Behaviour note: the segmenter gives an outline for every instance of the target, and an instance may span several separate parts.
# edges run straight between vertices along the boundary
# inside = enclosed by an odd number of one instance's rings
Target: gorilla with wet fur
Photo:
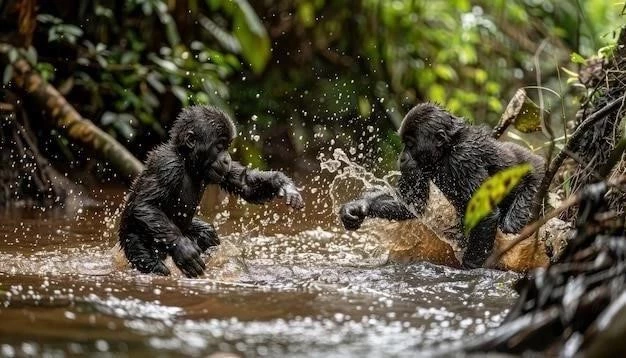
[[[340,217],[346,229],[355,230],[359,228],[366,217],[376,217],[391,220],[407,220],[423,213],[428,201],[430,180],[435,184],[454,207],[462,224],[468,202],[475,191],[485,179],[501,170],[522,163],[530,163],[533,169],[490,215],[484,218],[468,236],[460,238],[458,243],[465,251],[462,264],[468,269],[482,266],[493,248],[497,227],[505,233],[518,233],[528,223],[534,198],[544,174],[544,160],[521,146],[495,140],[486,129],[467,125],[461,119],[430,103],[423,103],[412,108],[402,122],[399,132],[404,148],[397,162],[401,173],[396,192],[368,192],[359,199],[347,203],[341,207]]]
[[[187,277],[196,277],[202,274],[206,267],[199,254],[220,242],[214,226],[195,217],[196,210],[207,184],[216,184],[228,192],[239,196],[251,203],[263,203],[279,196],[284,197],[287,204],[297,209],[303,208],[303,201],[292,180],[281,172],[250,169],[231,159],[227,149],[236,135],[235,126],[226,114],[216,108],[208,106],[193,106],[183,109],[170,131],[170,139],[152,151],[146,160],[145,169],[134,182],[124,206],[119,228],[120,245],[131,264],[142,273],[154,273],[160,275],[170,275],[169,270],[163,262],[168,254],[172,256],[174,263]]]

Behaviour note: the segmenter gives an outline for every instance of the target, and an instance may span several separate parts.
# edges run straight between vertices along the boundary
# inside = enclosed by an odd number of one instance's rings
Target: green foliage
[[[514,125],[516,129],[523,133],[529,133],[536,132],[541,130],[541,121],[542,109],[533,102],[528,99],[526,99],[522,105],[522,106],[514,121]],[[548,114],[544,113],[543,115],[545,116]]]
[[[47,39],[52,45],[63,42],[73,47],[77,57],[69,60],[79,65],[71,70],[71,87],[89,94],[90,102],[79,110],[124,142],[141,146],[141,138],[151,132],[162,138],[165,134],[163,127],[169,125],[178,109],[165,107],[164,99],[175,98],[179,107],[196,103],[217,105],[228,110],[229,91],[225,81],[242,68],[238,55],[248,62],[253,70],[259,72],[263,70],[270,56],[269,39],[264,26],[247,1],[214,1],[206,7],[213,6],[212,20],[202,14],[199,7],[195,12],[188,11],[188,22],[182,23],[175,21],[174,12],[187,5],[183,2],[176,3],[175,7],[164,0],[127,0],[122,7],[112,7],[108,1],[92,0],[81,3],[79,16],[75,18],[63,18],[64,11],[53,6],[46,8],[54,14],[42,13],[37,16],[40,28],[47,32]],[[68,61],[57,59],[48,63],[37,63],[37,68],[47,80],[54,81],[59,68],[62,72]],[[228,30],[228,22],[232,23],[232,30]],[[52,49],[39,49],[45,53]],[[194,26],[197,20],[202,26]],[[184,38],[194,39],[187,42]]]
[[[262,153],[262,141],[250,141],[245,138],[257,126],[270,133],[274,126],[297,128],[303,135],[292,135],[297,149],[309,149],[302,143],[317,129],[336,134],[334,145],[379,140],[367,160],[381,159],[391,164],[397,152],[396,129],[409,107],[420,101],[436,101],[471,122],[495,124],[514,91],[525,86],[531,98],[552,91],[558,95],[544,96],[545,117],[561,113],[550,108],[570,103],[574,94],[567,85],[578,81],[577,70],[591,56],[605,56],[615,50],[613,31],[618,28],[621,5],[601,0],[573,2],[552,0],[540,1],[477,0],[428,1],[424,0],[360,0],[348,3],[328,0],[279,0],[275,1],[213,0],[196,1],[128,0],[113,2],[102,0],[70,0],[66,2],[39,2],[34,47],[20,52],[85,115],[140,155],[161,139],[181,106],[198,103],[218,105],[235,116],[243,134],[237,141],[244,159]],[[539,110],[528,103],[514,124],[522,133],[538,130]],[[12,75],[10,66],[2,68],[3,81],[7,82]],[[363,131],[367,126],[377,128],[375,133]]]
[[[505,198],[532,169],[531,164],[522,164],[502,170],[484,181],[472,196],[467,207],[464,220],[464,229],[466,236],[485,217],[494,210],[499,203]]]

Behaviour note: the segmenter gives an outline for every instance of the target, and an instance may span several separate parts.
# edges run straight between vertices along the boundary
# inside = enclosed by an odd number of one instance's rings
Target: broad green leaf
[[[297,15],[300,21],[304,27],[312,27],[315,23],[315,8],[311,2],[303,2],[298,5],[297,11]]]
[[[370,116],[371,112],[371,106],[369,101],[367,97],[361,95],[358,99],[358,107],[359,113],[362,117],[367,118]]]
[[[437,103],[445,103],[446,97],[446,91],[444,87],[438,84],[432,84],[428,90],[428,98],[432,101],[436,102]]]
[[[241,53],[241,47],[239,42],[236,38],[207,17],[200,14],[199,21],[200,25],[204,28],[227,50],[234,53]]]
[[[541,130],[541,109],[535,104],[531,100],[526,99],[522,105],[522,106],[514,121],[514,127],[518,130],[523,133],[529,133],[536,132]],[[544,116],[546,114],[544,110]]]
[[[525,175],[529,173],[532,169],[531,164],[521,164],[503,170],[490,177],[483,182],[473,195],[468,204],[465,215],[464,224],[464,229],[466,236],[474,229],[483,218],[493,211],[498,204],[515,188]]]
[[[161,81],[161,77],[158,73],[154,72],[150,72],[146,77],[147,82],[159,93],[161,94],[165,92],[166,91],[166,87],[165,86]]]
[[[258,73],[262,72],[270,57],[271,52],[270,45],[270,40],[268,35],[260,20],[248,2],[244,0],[235,0],[239,10],[234,13],[234,36],[238,39],[241,46],[241,51],[244,57],[250,64],[254,72]]]
[[[248,28],[259,37],[267,36],[265,29],[261,21],[252,7],[247,0],[234,0],[238,6],[240,13],[244,18]]]
[[[14,63],[19,57],[19,53],[17,49],[13,47],[11,47],[8,53],[9,62],[12,63]]]
[[[166,70],[173,73],[177,73],[178,72],[178,68],[176,64],[174,62],[160,58],[156,54],[152,53],[148,55],[148,58],[161,67]]]
[[[434,66],[434,70],[438,77],[444,80],[448,80],[449,81],[457,78],[457,74],[456,73],[452,67],[447,65],[438,64]]]
[[[37,62],[37,53],[36,49],[32,46],[31,46],[26,49],[21,49],[20,52],[23,57],[32,65],[35,65]]]
[[[3,74],[2,83],[3,85],[7,85],[11,79],[13,75],[13,66],[11,65],[7,65],[4,70]]]
[[[37,20],[43,23],[60,24],[62,23],[62,20],[59,18],[55,16],[48,14],[41,14],[37,15]]]
[[[573,51],[570,57],[570,58],[573,63],[581,64],[585,64],[586,63],[586,59],[581,55]]]

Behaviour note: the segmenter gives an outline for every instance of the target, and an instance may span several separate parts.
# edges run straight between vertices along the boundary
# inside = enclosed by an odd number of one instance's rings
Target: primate
[[[435,184],[454,207],[462,224],[468,202],[472,195],[485,179],[503,169],[522,163],[530,163],[533,169],[502,202],[470,232],[469,236],[460,238],[459,244],[465,251],[462,264],[468,269],[482,266],[493,248],[497,227],[505,233],[518,233],[529,221],[532,203],[545,171],[543,158],[516,144],[496,141],[486,129],[467,125],[459,118],[433,104],[425,103],[417,105],[409,111],[403,120],[399,132],[404,148],[399,157],[398,164],[401,173],[395,192],[372,192],[364,194],[361,198],[347,203],[340,209],[340,217],[346,229],[355,230],[359,228],[366,217],[376,217],[391,220],[407,220],[423,213],[428,200],[430,180]]]
[[[263,203],[279,196],[284,197],[286,203],[297,210],[303,207],[303,200],[291,179],[281,172],[250,169],[231,159],[227,149],[236,135],[235,125],[225,113],[211,106],[192,106],[182,110],[170,131],[169,140],[150,152],[145,163],[145,169],[134,182],[124,207],[119,228],[119,240],[126,257],[134,267],[143,273],[154,273],[160,275],[170,275],[169,270],[163,262],[167,255],[171,255],[176,266],[188,277],[197,277],[203,273],[205,266],[199,255],[207,249],[220,243],[214,227],[194,216],[206,186],[215,183],[228,192],[239,196],[251,203]]]

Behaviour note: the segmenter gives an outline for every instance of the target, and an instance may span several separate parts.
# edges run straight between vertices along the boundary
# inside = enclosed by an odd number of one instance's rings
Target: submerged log
[[[363,227],[367,230],[375,232],[388,246],[391,260],[398,262],[426,261],[453,267],[460,267],[463,250],[456,245],[456,238],[461,235],[460,228],[455,210],[435,185],[431,184],[430,189],[430,200],[422,218],[400,222],[391,222],[379,219],[370,221]],[[513,270],[519,272],[524,272],[536,267],[545,267],[562,252],[571,233],[571,225],[558,219],[552,219],[539,229],[537,237],[532,236],[523,241],[501,257],[492,267],[507,270]],[[514,234],[504,234],[498,230],[494,250],[499,252],[518,237]]]

